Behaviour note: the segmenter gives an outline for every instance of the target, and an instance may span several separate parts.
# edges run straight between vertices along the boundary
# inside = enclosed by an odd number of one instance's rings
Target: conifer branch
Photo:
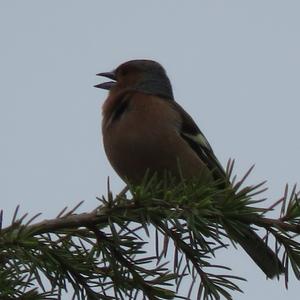
[[[273,249],[280,257],[285,269],[285,281],[286,287],[291,270],[300,281],[300,244],[298,239],[300,232],[300,215],[299,194],[294,186],[290,192],[287,186],[284,192],[284,196],[266,209],[255,207],[257,203],[263,201],[254,199],[265,190],[262,184],[242,187],[247,176],[238,181],[234,181],[232,188],[220,191],[216,186],[202,187],[196,181],[186,184],[177,185],[170,189],[168,184],[157,182],[154,177],[138,187],[129,187],[132,196],[128,196],[127,189],[114,198],[108,184],[108,195],[100,199],[101,205],[91,213],[76,213],[79,205],[72,209],[63,209],[56,218],[37,222],[38,214],[27,221],[28,215],[19,216],[19,206],[15,211],[11,224],[3,229],[3,212],[0,213],[0,299],[57,299],[64,292],[71,290],[75,299],[138,299],[141,295],[146,299],[189,299],[193,297],[200,299],[232,299],[231,292],[241,291],[236,282],[243,279],[230,273],[230,268],[213,264],[214,258],[221,249],[228,248],[228,240],[234,242],[228,228],[228,224],[233,228],[264,228],[267,232],[266,242],[274,241]],[[180,286],[188,276],[191,283],[189,294],[181,295]],[[271,218],[266,215],[281,205],[279,218]],[[153,253],[148,253],[149,246],[153,247]],[[232,174],[232,165],[228,169],[228,174]],[[197,295],[191,296],[196,289]]]

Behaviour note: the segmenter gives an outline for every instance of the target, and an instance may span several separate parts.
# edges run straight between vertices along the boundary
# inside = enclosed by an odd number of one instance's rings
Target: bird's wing
[[[204,162],[211,171],[215,179],[215,180],[219,180],[223,181],[226,177],[225,171],[220,163],[216,157],[208,141],[204,135],[195,123],[192,118],[179,104],[172,100],[171,104],[174,108],[180,114],[182,121],[180,130],[182,131],[180,133],[182,137],[196,153],[200,159]]]

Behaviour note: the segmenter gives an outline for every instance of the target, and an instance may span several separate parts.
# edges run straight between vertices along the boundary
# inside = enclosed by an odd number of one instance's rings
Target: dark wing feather
[[[207,166],[212,172],[215,179],[221,183],[217,186],[223,188],[227,187],[229,183],[226,178],[226,174],[220,163],[214,154],[212,149],[205,137],[193,120],[177,103],[171,102],[174,107],[174,109],[180,113],[182,119],[181,130],[181,135],[197,154],[199,157]],[[231,233],[230,235],[240,244],[253,260],[263,271],[269,278],[272,278],[279,275],[284,272],[284,268],[281,262],[277,256],[255,232],[251,229],[246,228],[242,230],[239,227],[239,230]]]
[[[214,179],[220,181],[224,182],[226,175],[224,170],[222,166],[216,157],[212,149],[212,148],[207,140],[204,135],[195,123],[191,117],[179,104],[172,100],[171,104],[176,111],[180,113],[182,119],[181,130],[181,137],[185,140],[212,172]]]

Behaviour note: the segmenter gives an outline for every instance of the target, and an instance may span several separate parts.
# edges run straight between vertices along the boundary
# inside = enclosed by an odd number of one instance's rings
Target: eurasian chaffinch
[[[163,67],[157,62],[150,60],[133,60],[124,63],[111,72],[99,73],[98,76],[103,76],[112,80],[94,86],[98,88],[109,90],[109,95],[102,107],[103,117],[102,125],[103,141],[106,154],[111,164],[115,170],[124,181],[136,184],[140,184],[146,173],[156,174],[162,178],[166,171],[170,173],[176,178],[187,180],[197,177],[204,185],[216,179],[225,182],[225,172],[215,155],[208,141],[190,116],[174,99],[171,83]],[[282,264],[274,253],[254,231],[250,230],[240,234],[236,241],[240,244],[267,276],[271,278],[283,272]]]

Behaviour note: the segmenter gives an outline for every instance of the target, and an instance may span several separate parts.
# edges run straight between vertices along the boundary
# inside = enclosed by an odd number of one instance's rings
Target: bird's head
[[[95,85],[95,87],[108,90],[112,92],[117,91],[121,91],[125,89],[131,90],[135,90],[144,93],[154,95],[173,100],[174,99],[173,94],[172,87],[169,79],[163,67],[158,63],[154,61],[150,60],[132,60],[124,63],[119,66],[114,70],[110,72],[105,72],[97,74],[97,76],[102,76],[111,79],[111,81],[106,82]]]

